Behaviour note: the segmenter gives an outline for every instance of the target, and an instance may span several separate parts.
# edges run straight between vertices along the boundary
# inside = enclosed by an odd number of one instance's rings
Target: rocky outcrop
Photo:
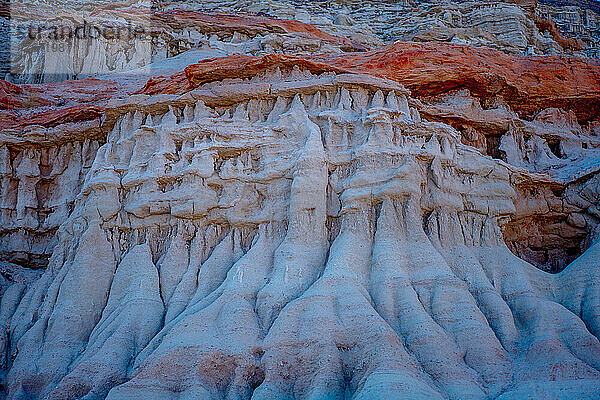
[[[368,48],[357,42],[344,37],[331,35],[311,25],[294,20],[283,20],[258,16],[240,16],[198,13],[189,11],[172,10],[154,13],[152,17],[155,24],[173,31],[181,30],[184,26],[190,34],[194,29],[205,35],[216,35],[220,40],[225,42],[229,35],[233,44],[239,43],[254,37],[261,36],[266,37],[271,34],[293,35],[296,40],[303,38],[310,40],[320,40],[333,46],[337,45],[341,51],[363,51]],[[290,48],[267,48],[263,51],[283,50],[287,53],[294,50]]]
[[[514,2],[480,2],[453,2],[438,4],[428,4],[406,14],[391,29],[391,34],[399,40],[423,41],[421,42],[441,41],[478,46],[484,46],[494,48],[512,54],[559,54],[573,49],[562,46],[554,40],[543,35],[536,24],[534,9],[536,5],[528,4],[509,4]]]
[[[548,107],[556,107],[574,111],[579,119],[583,121],[594,119],[598,116],[598,66],[576,58],[552,57],[511,57],[495,51],[455,45],[413,44],[400,43],[392,47],[381,49],[359,55],[349,55],[345,57],[314,57],[318,61],[329,61],[332,66],[363,72],[368,69],[373,73],[400,82],[412,90],[416,96],[425,96],[434,95],[458,88],[467,88],[475,95],[484,99],[499,95],[518,112],[524,114],[531,114]]]
[[[595,1],[550,1],[543,2],[538,9],[538,20],[545,20],[550,22],[550,33],[555,36],[557,32],[571,42],[577,42],[584,47],[582,52],[587,57],[599,59],[600,55],[599,49],[600,45],[598,39],[600,31],[600,8]]]
[[[189,4],[188,8],[200,7],[207,10],[211,7],[233,13],[241,12],[258,13],[306,22],[334,35],[351,38],[369,46],[381,46],[376,37],[385,42],[414,40],[423,42],[440,41],[490,47],[512,54],[574,54],[582,56],[586,54],[577,39],[571,39],[572,35],[581,36],[576,32],[569,32],[567,38],[551,28],[552,22],[542,23],[538,16],[545,13],[546,5],[531,0],[477,1],[438,1],[416,0],[395,1],[383,0],[371,1],[369,7],[364,7],[361,2],[337,1],[313,1],[309,2],[291,1],[278,2],[272,1],[253,2],[245,0],[230,1],[210,0],[208,4]]]
[[[82,181],[94,158],[99,145],[97,140],[85,140],[81,142],[72,142],[47,148],[34,147],[16,148],[4,143],[0,151],[2,170],[0,174],[2,181],[2,207],[0,237],[2,245],[0,249],[0,258],[27,267],[39,268],[47,266],[47,260],[56,244],[55,230],[65,221],[72,210],[73,203],[81,188]]]
[[[597,396],[599,356],[595,243],[561,274],[549,276],[512,254],[501,234],[513,216],[523,211],[513,180],[531,175],[461,144],[461,133],[446,123],[424,121],[419,110],[424,108],[398,83],[371,75],[315,70],[269,57],[250,79],[216,78],[182,94],[136,95],[108,103],[103,127],[111,130],[85,174],[76,163],[68,177],[84,177],[82,184],[59,185],[77,192],[71,212],[57,232],[57,242],[44,275],[25,292],[7,296],[8,337],[3,349],[9,370],[6,382],[9,398],[125,398],[186,396],[262,398],[343,396],[347,392],[360,399],[392,395],[462,398],[511,397],[535,394]]]
[[[566,36],[559,32],[551,15],[534,1],[470,2],[458,1],[446,2],[377,0],[369,7],[362,7],[361,3],[340,1],[283,2],[239,0],[235,1],[210,0],[202,2],[171,3],[158,1],[153,7],[141,2],[132,7],[127,3],[97,4],[93,11],[79,12],[78,7],[84,7],[76,1],[56,15],[51,2],[38,2],[36,9],[16,2],[10,9],[12,23],[25,30],[31,26],[56,26],[73,30],[82,24],[103,33],[98,39],[72,37],[46,46],[46,37],[52,34],[52,29],[38,31],[43,40],[12,40],[10,81],[24,83],[49,82],[90,77],[141,68],[192,49],[200,48],[217,56],[236,54],[263,55],[269,53],[302,54],[361,51],[395,41],[444,42],[491,47],[510,54],[591,54],[588,47],[597,47],[597,41],[591,37],[570,32]],[[129,32],[133,30],[137,33],[115,41],[110,32]],[[156,71],[146,71],[146,77],[157,75]],[[213,15],[213,10],[228,14]],[[582,38],[568,37],[574,34]]]
[[[360,3],[337,1],[295,2],[263,1],[259,2],[211,0],[199,3],[193,2],[179,3],[159,2],[152,7],[142,3],[132,7],[127,3],[99,4],[94,11],[80,14],[77,8],[81,4],[74,2],[58,16],[52,13],[52,3],[40,2],[36,8],[16,3],[11,7],[11,21],[23,30],[31,26],[57,26],[72,31],[83,24],[102,33],[98,39],[72,37],[46,46],[52,30],[39,29],[40,40],[13,40],[10,81],[24,83],[49,82],[98,76],[138,69],[197,48],[216,56],[239,54],[265,55],[269,53],[302,54],[351,52],[362,51],[398,40],[424,42],[439,41],[494,48],[509,54],[572,54],[583,56],[590,46],[598,47],[593,38],[580,35],[587,43],[559,32],[551,14],[530,1],[474,2],[455,1],[442,3],[425,1],[394,2],[379,0],[371,7],[360,7]],[[137,33],[115,41],[110,32],[129,32],[133,30]],[[165,72],[148,70],[143,73],[147,78]],[[213,10],[231,14],[209,14]]]
[[[233,78],[248,78],[274,67],[288,69],[297,66],[317,74],[325,72],[364,72],[394,79],[403,83],[426,103],[420,112],[428,119],[448,123],[460,132],[464,143],[477,147],[483,153],[535,172],[548,172],[548,168],[573,162],[573,157],[585,160],[581,153],[593,153],[598,146],[597,134],[591,125],[580,126],[576,116],[583,122],[597,116],[598,98],[597,66],[580,61],[556,58],[514,58],[495,51],[474,49],[455,45],[436,45],[398,44],[389,48],[344,57],[271,55],[263,57],[241,55],[202,61],[168,78],[152,78],[139,93],[149,95],[186,93],[204,83]],[[55,145],[85,133],[85,137],[103,142],[106,138],[106,130],[100,127],[102,113],[106,113],[109,122],[116,118],[110,110],[105,111],[110,96],[123,96],[132,89],[99,79],[64,83],[73,89],[71,95],[52,108],[41,113],[35,108],[26,109],[27,119],[18,118],[23,112],[5,111],[6,128],[16,129],[27,125],[29,141],[42,141]],[[561,269],[587,246],[588,227],[576,227],[574,240],[568,239],[569,256],[561,250],[561,256],[548,263],[547,251],[554,252],[565,247],[565,241],[552,240],[550,246],[534,246],[527,243],[527,234],[514,232],[508,235],[513,250],[535,264],[553,269]],[[240,98],[252,99],[253,92],[229,94],[213,89],[203,99],[228,104]],[[558,83],[549,77],[556,72],[556,68],[562,68],[567,89],[558,91]],[[541,108],[554,105],[572,110],[566,117],[550,112]],[[565,177],[551,185],[556,190],[563,190],[571,178]],[[49,86],[44,99],[56,103],[51,95],[59,86]],[[15,130],[10,139],[15,144],[22,144],[23,140]],[[568,215],[563,213],[558,220],[566,223]],[[540,223],[551,225],[545,216]],[[545,70],[549,79],[540,80]],[[542,111],[533,122],[528,119]],[[467,87],[458,92],[456,87]],[[529,226],[540,226],[530,221]],[[31,86],[28,91],[39,90]],[[586,206],[578,211],[585,213]]]
[[[577,50],[583,50],[585,46],[584,42],[581,39],[564,37],[560,32],[554,20],[548,18],[540,17],[536,19],[536,24],[538,28],[541,32],[548,32],[555,41],[562,47],[566,49]]]
[[[208,399],[437,398],[442,399],[597,398],[600,385],[600,141],[598,64],[565,57],[515,57],[496,50],[441,43],[400,43],[368,51],[353,42],[302,24],[263,16],[211,17],[165,3],[152,12],[163,17],[156,39],[183,28],[211,33],[210,48],[181,48],[141,70],[110,73],[97,79],[23,85],[0,82],[3,108],[0,112],[0,365],[3,394],[8,399]],[[295,44],[289,54],[265,54],[251,46],[271,34]],[[147,71],[165,72],[145,81]],[[340,16],[340,27],[356,27]],[[310,36],[320,47],[304,46]],[[99,10],[107,16],[121,6]]]
[[[394,80],[409,88],[415,96],[422,97],[436,95],[464,87],[483,101],[499,95],[518,112],[524,115],[531,115],[547,107],[553,107],[573,110],[581,121],[594,120],[599,114],[600,84],[598,74],[600,67],[582,60],[562,57],[512,57],[497,51],[450,44],[433,44],[399,43],[392,46],[366,52],[340,55],[291,56],[287,55],[271,55],[263,57],[239,56],[215,60],[205,60],[187,67],[185,71],[169,77],[150,81],[140,93],[182,93],[204,82],[231,77],[248,77],[264,69],[270,64],[288,65],[296,63],[315,72],[324,71],[366,73]]]
[[[581,0],[577,1],[573,0],[540,0],[540,3],[546,4],[552,6],[564,7],[569,6],[580,7],[584,9],[588,9],[600,14],[600,6],[595,1],[591,0]]]
[[[163,71],[154,71],[148,66],[161,60],[176,56],[190,49],[201,49],[214,55],[285,53],[307,54],[321,52],[365,51],[366,46],[350,39],[329,34],[313,26],[298,21],[254,16],[215,15],[183,10],[158,10],[142,4],[132,8],[128,4],[98,5],[94,12],[81,14],[76,2],[55,15],[52,11],[53,5],[42,2],[34,9],[26,4],[15,4],[11,9],[12,23],[19,29],[29,32],[34,29],[34,40],[26,35],[20,41],[18,37],[13,38],[10,80],[21,83],[59,82],[66,79],[81,79],[119,73],[131,74],[133,70],[147,78]],[[68,33],[56,40],[53,25]]]

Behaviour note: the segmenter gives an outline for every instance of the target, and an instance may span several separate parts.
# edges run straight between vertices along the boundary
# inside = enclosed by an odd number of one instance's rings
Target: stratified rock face
[[[136,96],[110,105],[106,113],[118,116],[105,144],[101,146],[76,198],[73,211],[58,231],[58,241],[45,274],[24,294],[9,292],[5,298],[10,327],[3,349],[9,368],[6,383],[9,398],[200,398],[342,398],[346,393],[358,398],[418,397],[437,398],[511,398],[544,393],[552,397],[599,395],[600,330],[597,243],[562,273],[552,277],[514,256],[503,242],[500,225],[516,212],[510,168],[460,143],[460,133],[444,123],[423,121],[407,90],[397,83],[367,75],[324,73],[317,75],[295,68],[289,70],[271,69],[248,80],[230,79],[202,85],[182,96]]]
[[[80,0],[60,4],[61,12],[56,12],[57,5],[54,1],[38,0],[34,8],[28,1],[13,1],[8,11],[13,30],[30,33],[20,38],[12,37],[10,45],[10,73],[4,79],[19,83],[59,82],[66,79],[81,79],[146,68],[146,76],[167,75],[176,71],[166,71],[156,63],[194,49],[214,57],[235,54],[265,55],[270,53],[295,54],[358,52],[397,41],[442,42],[490,47],[510,54],[546,55],[555,54],[598,57],[600,16],[588,9],[541,6],[532,0],[475,1],[403,0],[371,0],[366,7],[362,1],[334,0],[317,0],[308,2],[295,0],[234,0],[205,0],[134,2],[96,2],[92,5]],[[79,28],[99,29],[98,34],[69,37],[56,43],[52,42],[53,26],[73,33]],[[114,31],[127,33],[114,40]],[[215,11],[233,15],[213,15]],[[0,17],[7,26],[10,20]]]
[[[28,3],[15,2],[10,8],[11,22],[18,30],[36,33],[12,38],[10,80],[20,83],[60,82],[69,79],[82,79],[132,71],[149,76],[172,73],[177,71],[165,71],[157,62],[176,56],[191,49],[214,57],[235,54],[247,54],[260,55],[271,53],[304,54],[367,50],[366,46],[348,38],[327,33],[311,25],[297,21],[254,16],[214,15],[197,12],[196,7],[189,11],[179,9],[159,10],[143,2],[132,5],[128,3],[98,4],[91,10],[86,2],[76,1],[62,5],[61,13],[55,13],[56,4],[51,1],[39,1],[34,8]],[[54,42],[51,35],[57,35],[52,26],[73,34]],[[373,38],[374,44],[382,44],[378,39]]]
[[[1,256],[12,263],[33,267],[45,267],[56,243],[55,233],[58,228],[67,218],[72,211],[73,203],[81,188],[82,181],[94,158],[99,145],[97,141],[87,141],[69,143],[47,149],[37,149],[27,148],[20,151],[9,148],[5,143],[0,149],[2,167],[2,214],[0,218],[0,240],[2,244],[0,251]]]
[[[334,35],[350,38],[371,47],[380,45],[379,39],[385,42],[414,40],[421,42],[440,41],[490,47],[512,54],[572,54],[597,57],[595,50],[598,46],[597,26],[598,15],[589,10],[560,7],[549,10],[545,4],[553,1],[539,3],[535,0],[482,0],[476,1],[454,0],[371,0],[366,7],[362,1],[348,0],[314,0],[309,2],[294,0],[277,1],[273,0],[254,1],[248,0],[207,0],[203,1],[187,1],[183,7],[191,9],[199,8],[208,11],[215,8],[231,13],[243,12],[258,13],[306,22]],[[553,25],[552,19],[559,22],[560,33]],[[578,29],[564,29],[567,24]],[[574,15],[579,21],[569,21]],[[545,23],[541,16],[550,17]],[[578,4],[586,9],[591,8],[583,4]],[[165,7],[182,7],[178,4]]]
[[[142,72],[116,73],[93,79],[41,85],[15,85],[0,80],[0,346],[1,396],[11,400],[40,399],[431,399],[600,398],[600,67],[594,63],[561,57],[519,57],[458,44],[402,43],[368,51],[356,42],[299,22],[260,16],[211,16],[165,3],[152,13],[163,22],[152,40],[171,41],[186,26],[181,45],[147,69],[166,73],[146,81]],[[210,36],[209,43],[192,43],[194,28]],[[484,8],[466,4],[484,20],[497,18]]]

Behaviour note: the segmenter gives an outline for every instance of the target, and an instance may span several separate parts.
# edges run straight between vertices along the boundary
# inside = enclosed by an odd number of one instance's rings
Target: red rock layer
[[[103,107],[109,99],[117,95],[126,93],[127,89],[114,82],[95,79],[87,79],[83,80],[72,80],[59,83],[36,85],[16,85],[0,80],[0,129],[16,129],[31,125],[40,125],[46,127],[56,126],[63,123],[92,120],[101,118]]]
[[[229,78],[248,78],[260,72],[278,66],[286,70],[296,65],[315,73],[330,71],[353,73],[365,73],[398,81],[410,89],[415,97],[431,96],[466,87],[476,96],[484,98],[500,95],[518,112],[527,115],[549,107],[561,108],[574,111],[580,121],[590,120],[600,116],[600,64],[581,59],[555,56],[539,57],[520,57],[507,55],[495,50],[444,43],[399,43],[384,48],[367,52],[337,55],[295,56],[273,54],[261,57],[238,55],[201,61],[170,77],[157,77],[149,80],[138,93],[151,95],[161,93],[182,94],[204,83]],[[55,106],[50,109],[42,109],[27,118],[10,111],[0,112],[0,126],[7,128],[36,124],[51,126],[62,119],[57,118],[57,114],[68,113],[78,120],[96,116],[107,99],[118,93],[133,92],[136,88],[123,88],[112,82],[93,80],[64,82],[60,84],[23,86],[27,92],[38,93],[40,98],[49,99]],[[22,107],[21,101],[24,95],[13,85],[7,84],[2,90],[4,103]],[[73,109],[78,104],[89,105]]]
[[[0,110],[7,110],[32,107],[37,106],[43,106],[53,104],[49,101],[38,97],[25,92],[22,87],[21,87],[0,79]]]
[[[273,55],[261,57],[236,56],[207,60],[187,67],[184,74],[176,74],[172,77],[149,82],[141,93],[181,93],[206,82],[228,78],[248,77],[273,66],[299,64],[305,68],[320,71],[329,70],[370,74],[398,81],[410,89],[415,97],[432,96],[456,89],[467,88],[476,96],[484,98],[500,95],[517,111],[523,114],[532,114],[541,109],[552,107],[562,108],[574,111],[582,122],[600,116],[600,64],[573,57],[552,56],[538,57],[511,56],[495,50],[444,43],[397,43],[397,44],[368,52],[338,55],[324,55],[300,57],[295,56]]]
[[[528,115],[544,108],[553,107],[573,110],[580,120],[592,119],[600,114],[600,65],[580,58],[556,56],[533,57],[511,56],[495,50],[444,43],[398,43],[398,44],[359,55],[331,56],[314,57],[316,60],[340,68],[382,76],[398,81],[410,89],[416,97],[435,95],[459,88],[468,88],[475,96],[486,97],[501,95],[517,111]]]
[[[139,93],[152,95],[161,93],[172,94],[182,94],[204,83],[223,80],[229,78],[250,78],[260,72],[278,67],[285,69],[291,69],[296,65],[302,69],[317,74],[329,71],[342,72],[352,72],[326,63],[317,62],[305,57],[289,55],[270,54],[262,57],[243,55],[236,55],[219,58],[206,59],[185,68],[185,70],[170,77],[157,77],[149,80],[145,87],[141,89]]]

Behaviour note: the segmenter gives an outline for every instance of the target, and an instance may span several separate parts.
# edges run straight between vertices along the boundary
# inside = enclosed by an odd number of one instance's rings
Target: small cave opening
[[[542,270],[551,273],[559,273],[584,252],[588,232],[584,229],[574,228],[565,222],[559,222],[543,218],[529,218],[525,220],[512,220],[503,228],[503,237],[508,247],[515,255]]]
[[[517,212],[508,220],[501,227],[504,240],[510,250],[517,256],[542,270],[552,273],[559,273],[583,253],[589,245],[589,237],[594,225],[584,209],[571,205],[565,208],[564,204],[569,192],[565,186],[543,185],[519,185],[516,189],[517,197],[515,201]]]
[[[505,160],[505,155],[500,149],[501,136],[490,136],[486,135],[487,155],[488,155],[495,159],[500,159]]]
[[[560,140],[556,139],[547,139],[546,141],[548,146],[550,150],[555,156],[559,158],[563,158],[564,154],[563,156],[560,146]]]
[[[564,193],[565,189],[564,187],[559,187],[561,188],[552,188],[551,190],[554,196],[555,196],[558,198],[562,197]]]

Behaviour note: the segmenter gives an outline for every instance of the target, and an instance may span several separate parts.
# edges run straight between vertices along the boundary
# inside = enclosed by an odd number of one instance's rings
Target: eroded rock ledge
[[[20,136],[9,122],[2,148],[4,217],[16,225],[2,231],[3,242],[50,257],[43,275],[28,286],[13,284],[2,296],[0,347],[8,398],[248,398],[257,399],[345,397],[512,398],[546,393],[552,396],[600,396],[600,304],[598,272],[597,175],[592,165],[574,172],[550,159],[557,135],[565,155],[588,160],[599,151],[595,124],[579,125],[595,117],[598,90],[591,65],[575,63],[569,79],[583,79],[576,102],[567,89],[556,93],[543,85],[527,91],[506,77],[498,91],[486,80],[463,78],[466,90],[454,92],[453,75],[428,92],[414,84],[415,100],[401,82],[412,82],[392,52],[388,59],[376,52],[354,59],[283,57],[215,59],[188,67],[184,73],[150,82],[139,94],[89,102],[102,116],[26,125],[33,136]],[[531,242],[534,220],[539,215],[566,221],[587,250],[559,274],[550,275],[514,255],[506,244],[522,256],[546,245]],[[562,105],[573,114],[568,126],[546,133],[549,110],[529,121],[533,106],[521,99],[528,93],[538,113],[542,104]],[[28,241],[18,245],[14,232],[27,232]],[[69,103],[50,111],[69,114]],[[568,111],[556,111],[551,126]],[[448,51],[469,52],[466,48],[451,46]],[[543,240],[556,231],[538,232]]]

